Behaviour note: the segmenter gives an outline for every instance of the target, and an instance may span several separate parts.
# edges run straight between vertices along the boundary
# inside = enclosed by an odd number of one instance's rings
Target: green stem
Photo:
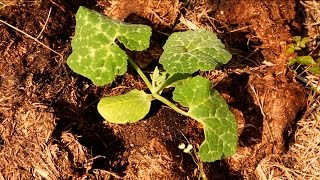
[[[165,98],[158,94],[153,94],[154,97],[158,100],[162,102],[177,112],[185,116],[189,116],[188,113],[177,107],[176,105]]]
[[[146,76],[134,61],[130,58],[128,58],[128,60],[131,65],[137,72],[146,84],[147,86],[150,90],[154,98],[162,102],[167,105],[174,110],[179,113],[185,116],[189,116],[188,113],[177,107],[176,105],[165,98],[158,94],[158,92],[154,92],[152,85],[148,78]]]
[[[140,76],[146,84],[147,86],[150,90],[153,95],[153,88],[150,81],[149,80],[146,76],[134,61],[130,58],[128,58],[128,60],[131,65],[136,71]]]

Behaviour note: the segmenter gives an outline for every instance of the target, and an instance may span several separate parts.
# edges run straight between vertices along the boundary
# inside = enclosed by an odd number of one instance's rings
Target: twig
[[[39,34],[36,39],[40,39],[39,38],[43,32],[48,22],[51,12],[52,8],[50,7],[48,15],[46,20],[44,26]]]
[[[21,30],[2,20],[0,18],[0,22],[21,33],[28,37],[36,42],[40,44],[51,51],[60,56],[61,60],[63,57],[63,55],[54,50],[47,45],[41,42],[36,38]]]

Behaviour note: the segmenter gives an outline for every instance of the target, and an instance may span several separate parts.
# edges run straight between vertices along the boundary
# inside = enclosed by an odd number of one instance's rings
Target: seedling
[[[307,71],[314,74],[320,74],[320,63],[319,58],[316,62],[311,55],[303,56],[299,56],[299,55],[294,58],[290,59],[288,65],[291,66],[295,64],[305,65],[308,66]],[[308,37],[306,37],[302,38],[301,36],[294,36],[294,43],[289,44],[287,51],[288,54],[292,54],[295,52],[300,51],[305,48],[306,48],[306,43],[310,42],[312,40]]]
[[[132,51],[142,51],[149,47],[151,33],[151,27],[144,25],[130,24],[113,20],[105,16],[81,6],[76,15],[76,31],[72,41],[73,51],[66,62],[73,71],[88,78],[96,85],[100,86],[108,84],[112,82],[116,76],[123,75],[127,70],[127,61],[131,65],[142,78],[151,93],[135,89],[125,94],[119,96],[107,97],[102,98],[98,104],[98,111],[106,121],[120,124],[133,123],[143,119],[150,110],[152,100],[159,100],[180,114],[190,117],[202,124],[204,129],[205,139],[199,150],[199,156],[202,161],[211,162],[234,154],[237,144],[237,125],[234,116],[230,111],[227,104],[217,91],[211,89],[211,82],[205,78],[200,76],[192,77],[191,74],[200,70],[205,71],[213,70],[217,65],[227,63],[231,58],[231,54],[226,50],[221,42],[216,35],[203,29],[192,31],[178,32],[171,34],[163,48],[164,51],[159,61],[163,66],[164,70],[156,68],[151,75],[151,82],[133,60],[129,58],[125,52],[118,46],[117,42],[121,44],[126,48]],[[174,87],[173,96],[174,103],[161,95],[163,90],[169,87]],[[176,103],[180,104],[178,107]]]
[[[289,45],[288,50],[287,48],[287,53],[291,54],[298,50],[298,51],[304,49],[302,48],[306,48],[306,44],[312,40],[308,37],[301,38],[303,37],[300,36],[294,36],[293,38],[294,42],[290,44]]]

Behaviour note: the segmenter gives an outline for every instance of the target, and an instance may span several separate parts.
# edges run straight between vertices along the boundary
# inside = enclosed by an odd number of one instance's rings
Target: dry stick
[[[36,39],[40,39],[39,38],[43,32],[46,27],[47,24],[51,13],[52,8],[50,7],[48,15],[46,20],[44,26],[39,34]]]
[[[41,31],[37,37],[38,38],[35,38],[27,33],[21,30],[6,22],[0,19],[0,22],[8,26],[21,33],[38,43],[46,48],[59,56],[60,56],[60,60],[64,59],[63,58],[63,55],[54,50],[47,45],[39,41],[38,39],[44,30],[46,26],[49,19],[49,17],[51,13],[52,8],[50,6],[50,9],[45,23],[44,26]],[[63,65],[62,65],[65,72],[67,76],[68,77],[70,78],[68,74],[68,72],[65,66]]]
[[[34,37],[19,29],[4,21],[0,19],[0,22],[8,26],[21,33],[30,38],[36,42],[40,44],[51,51],[60,56],[61,60],[63,57],[63,55],[54,50],[45,44],[41,42],[36,38],[34,38]]]

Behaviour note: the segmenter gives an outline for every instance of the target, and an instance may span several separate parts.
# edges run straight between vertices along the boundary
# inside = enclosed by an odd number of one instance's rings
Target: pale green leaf
[[[307,43],[309,43],[312,39],[309,37],[304,37],[301,41],[300,47],[303,48],[305,48]]]
[[[237,124],[234,115],[230,111],[227,104],[217,91],[211,89],[211,82],[208,80],[200,76],[196,76],[190,80],[185,80],[182,85],[177,85],[173,93],[173,99],[178,102],[182,105],[189,108],[188,115],[202,124],[204,129],[205,139],[201,146],[199,151],[199,155],[202,161],[207,162],[212,162],[216,160],[222,159],[235,153],[237,145]]]
[[[297,58],[296,63],[298,63],[302,65],[307,65],[316,64],[316,63],[312,57],[310,56],[299,56],[296,58],[296,60]]]
[[[182,81],[184,80],[193,77],[189,74],[186,74],[177,73],[170,75],[168,73],[166,79],[155,88],[156,92],[162,91],[163,89],[167,88],[174,87]]]
[[[141,51],[149,47],[149,42],[151,34],[151,30],[150,26],[130,24],[113,20],[97,12],[93,11],[81,6],[76,15],[76,22],[75,35],[72,40],[72,46],[73,52],[69,57],[67,63],[72,70],[88,78],[96,85],[104,85],[112,82],[116,75],[123,75],[127,69],[127,60],[128,58],[126,54],[116,43],[116,39],[120,42],[124,44],[125,47],[131,50]]]
[[[316,65],[318,66],[310,67],[308,70],[308,71],[314,74],[318,74],[316,75],[320,74],[320,66]]]
[[[168,39],[166,43],[163,48],[164,52],[160,58],[160,62],[164,67],[164,68],[169,74],[178,73],[192,73],[201,70],[206,71],[213,70],[217,65],[222,64],[226,64],[230,60],[232,55],[227,51],[222,43],[215,34],[203,29],[199,29],[194,31],[191,30],[183,32],[177,32],[172,34]]]
[[[293,65],[297,62],[297,58],[293,58],[289,60],[288,65],[288,66],[292,66]]]
[[[153,91],[154,90],[156,90],[159,85],[165,82],[165,81],[169,75],[169,74],[163,71],[160,71],[158,67],[156,66],[151,76],[152,82]]]
[[[98,111],[105,120],[112,123],[122,124],[129,123],[133,123],[138,121],[142,119],[146,116],[150,109],[152,99],[151,95],[144,92],[145,91],[140,91],[135,89],[125,94],[118,96],[106,97],[102,98],[98,104]]]
[[[300,36],[294,36],[293,38],[294,40],[297,44],[301,42],[302,37]]]
[[[294,47],[291,47],[287,48],[286,52],[289,54],[293,54],[295,52],[295,48]]]

